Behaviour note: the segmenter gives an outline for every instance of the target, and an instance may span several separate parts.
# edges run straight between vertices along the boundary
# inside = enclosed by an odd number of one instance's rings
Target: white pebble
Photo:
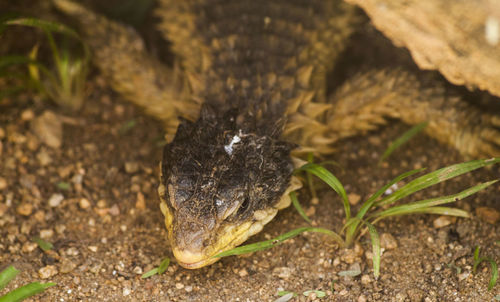
[[[51,195],[48,202],[50,207],[55,207],[59,206],[64,199],[64,197],[63,195],[59,193],[56,193]]]

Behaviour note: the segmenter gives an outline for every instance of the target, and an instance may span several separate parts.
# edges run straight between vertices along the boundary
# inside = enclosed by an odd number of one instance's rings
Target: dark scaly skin
[[[439,81],[426,81],[404,68],[370,70],[346,81],[333,95],[333,102],[326,95],[326,77],[358,20],[352,8],[337,1],[243,1],[215,1],[207,0],[185,1],[161,0],[157,13],[162,20],[159,28],[172,43],[172,50],[179,60],[180,72],[169,70],[148,55],[136,33],[66,0],[54,0],[59,8],[83,22],[82,30],[94,50],[97,64],[116,90],[154,116],[165,121],[167,134],[171,134],[179,123],[177,116],[184,117],[173,140],[165,148],[159,192],[170,244],[179,263],[188,268],[197,268],[216,262],[215,254],[234,247],[262,229],[274,216],[278,210],[289,205],[288,192],[300,186],[291,176],[292,168],[290,153],[291,149],[327,154],[333,151],[332,145],[340,139],[371,130],[386,122],[386,117],[399,118],[410,124],[430,121],[426,131],[441,142],[453,145],[465,155],[476,157],[498,155],[500,117],[485,113],[455,95],[447,93]]]

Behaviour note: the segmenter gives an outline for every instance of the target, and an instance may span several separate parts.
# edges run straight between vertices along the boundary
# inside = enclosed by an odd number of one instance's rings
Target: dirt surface
[[[170,255],[156,193],[158,169],[162,139],[161,126],[148,118],[100,85],[100,79],[94,79],[90,87],[93,91],[81,114],[70,116],[43,102],[27,105],[14,104],[1,107],[0,122],[1,157],[0,202],[0,262],[2,268],[11,264],[22,271],[6,290],[34,281],[52,281],[58,284],[32,300],[40,301],[274,301],[281,289],[300,293],[313,289],[325,291],[328,295],[322,300],[335,301],[491,301],[500,293],[498,284],[491,292],[486,289],[491,271],[483,264],[476,275],[471,274],[473,246],[480,245],[483,253],[500,262],[500,226],[487,223],[474,214],[478,207],[500,210],[500,185],[495,185],[457,205],[474,213],[472,219],[443,219],[450,224],[440,228],[434,227],[436,216],[419,215],[390,219],[378,225],[379,232],[390,239],[382,257],[381,277],[375,281],[369,257],[370,243],[365,236],[354,249],[341,250],[324,236],[316,234],[304,234],[270,250],[246,256],[226,258],[211,266],[190,272],[172,263],[165,274],[141,280],[141,274],[158,265],[162,258]],[[380,167],[376,164],[386,145],[406,129],[405,125],[393,124],[380,132],[345,142],[333,157],[343,168],[334,171],[350,193],[365,198],[399,173],[418,167],[433,169],[464,160],[453,151],[422,135],[417,137]],[[316,225],[339,230],[343,217],[342,203],[334,193],[323,189],[320,193],[320,204],[311,204],[305,189],[299,194],[304,205]],[[417,194],[416,199],[455,192],[471,185],[498,177],[498,169],[484,169]],[[63,124],[62,146],[49,148],[36,134],[37,122],[50,109]],[[294,228],[306,225],[293,208],[281,212],[252,242],[273,237]],[[37,235],[54,244],[53,250],[45,253],[32,242]],[[339,271],[361,268],[361,274],[355,277],[339,277]],[[293,301],[316,300],[301,296]]]
[[[0,270],[12,264],[22,272],[0,294],[29,282],[54,282],[58,284],[30,301],[273,301],[279,298],[278,291],[287,290],[300,294],[293,301],[493,301],[500,296],[500,284],[487,291],[491,270],[484,262],[476,274],[472,274],[474,246],[481,246],[481,254],[500,262],[500,222],[489,223],[489,217],[500,211],[500,185],[496,184],[455,205],[472,212],[472,219],[456,219],[426,215],[416,215],[390,219],[376,225],[384,241],[380,278],[375,280],[371,263],[371,243],[366,235],[352,249],[340,249],[324,235],[306,233],[269,250],[239,257],[228,257],[208,267],[191,271],[172,263],[164,274],[141,280],[142,274],[157,266],[165,256],[171,256],[156,191],[158,183],[158,165],[164,141],[161,125],[151,119],[110,91],[102,78],[93,74],[88,85],[89,97],[81,112],[71,115],[31,94],[23,94],[0,104]],[[332,168],[353,200],[366,198],[398,174],[415,168],[426,167],[430,170],[466,160],[453,150],[423,135],[417,136],[379,167],[377,162],[389,143],[409,128],[403,124],[393,123],[380,131],[338,144],[338,152],[331,156],[342,168]],[[315,225],[339,231],[344,217],[340,199],[318,182],[320,203],[312,203],[307,190],[301,190],[299,198]],[[421,192],[408,200],[414,200],[457,192],[480,182],[498,178],[499,167],[477,171]],[[292,207],[283,211],[249,242],[269,239],[292,229],[307,225]],[[45,253],[32,240],[39,236],[55,246]],[[301,295],[306,290],[321,290],[327,294],[325,298]],[[362,272],[354,277],[343,277],[340,272],[358,269]]]

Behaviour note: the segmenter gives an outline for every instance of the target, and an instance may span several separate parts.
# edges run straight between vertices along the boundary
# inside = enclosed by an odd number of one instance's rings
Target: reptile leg
[[[500,112],[487,112],[474,105],[479,101],[469,102],[462,96],[445,86],[441,81],[434,78],[425,78],[425,75],[420,76],[401,69],[394,70],[377,70],[364,73],[351,79],[340,87],[333,96],[334,103],[326,122],[329,128],[335,130],[336,139],[348,137],[375,129],[387,122],[386,118],[397,118],[408,124],[416,124],[424,122],[428,122],[426,129],[427,134],[441,142],[454,146],[463,156],[476,158],[494,156],[500,156]]]
[[[182,80],[175,82],[179,77],[176,71],[164,65],[147,53],[143,42],[137,33],[131,28],[98,15],[78,4],[67,0],[54,0],[55,7],[78,21],[85,41],[90,47],[94,58],[94,62],[109,81],[114,90],[123,95],[126,99],[143,108],[150,115],[164,122],[166,126],[167,135],[171,135],[175,133],[178,123],[178,115],[192,120],[198,116],[199,104],[195,101],[188,98],[186,93],[182,93],[182,85],[178,85]]]

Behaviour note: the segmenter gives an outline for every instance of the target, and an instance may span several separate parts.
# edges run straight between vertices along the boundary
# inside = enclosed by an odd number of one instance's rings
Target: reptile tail
[[[443,81],[430,77],[426,77],[428,73],[418,75],[403,69],[373,70],[357,76],[353,77],[337,90],[332,97],[334,110],[329,111],[323,124],[316,120],[309,122],[319,124],[319,128],[326,131],[312,133],[302,139],[313,150],[319,153],[327,153],[331,150],[324,142],[328,143],[376,129],[380,126],[387,123],[387,118],[399,119],[408,124],[412,125],[427,122],[426,133],[441,142],[453,146],[466,157],[478,158],[496,156],[500,156],[500,117],[497,112],[485,111],[478,106],[479,100],[468,101],[464,95],[444,85]]]
[[[76,19],[79,23],[85,42],[89,44],[93,54],[95,63],[117,92],[123,95],[126,99],[143,108],[150,115],[164,122],[166,126],[167,134],[172,135],[176,130],[178,123],[177,117],[181,116],[191,120],[197,117],[200,105],[182,92],[182,81],[174,70],[168,68],[148,54],[143,42],[134,29],[110,20],[91,11],[76,3],[66,0],[53,0],[55,6],[64,13]]]

